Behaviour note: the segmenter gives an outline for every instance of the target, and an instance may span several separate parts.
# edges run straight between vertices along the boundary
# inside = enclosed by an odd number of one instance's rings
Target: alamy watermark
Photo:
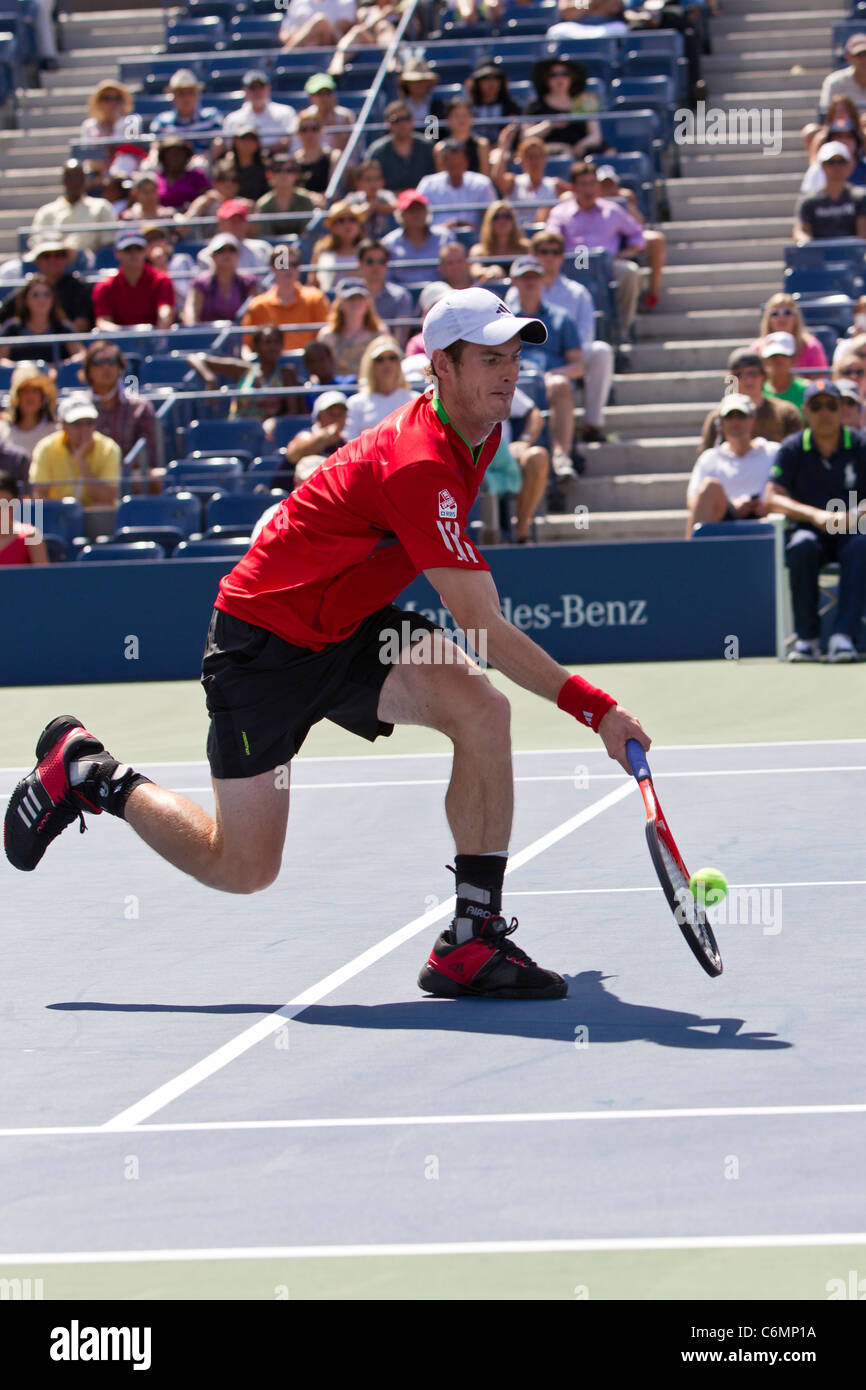
[[[399,628],[383,628],[379,634],[380,651],[379,660],[386,665],[450,665],[464,664],[459,654],[469,659],[469,672],[481,671],[487,666],[487,629],[445,629],[436,632],[418,631],[408,619],[403,619]]]
[[[779,108],[757,107],[721,109],[708,106],[705,100],[699,100],[694,111],[687,108],[678,109],[674,115],[674,139],[677,144],[699,146],[738,145],[759,146],[764,155],[779,156],[783,140],[783,111]]]
[[[25,545],[37,545],[43,540],[43,503],[41,499],[0,499],[0,533],[10,535],[16,526],[27,526],[35,528],[24,537]]]
[[[730,888],[726,896],[717,904],[708,903],[702,883],[698,883],[698,893],[694,896],[689,887],[682,887],[676,890],[677,905],[674,914],[679,925],[690,925],[694,920],[696,908],[703,910],[712,926],[740,925],[760,926],[764,935],[776,936],[782,931],[782,892],[781,888],[755,887]]]
[[[853,534],[866,535],[866,501],[859,499],[857,493],[853,490],[848,493],[847,499],[837,498],[830,499],[824,509],[829,513],[826,528],[827,535]]]

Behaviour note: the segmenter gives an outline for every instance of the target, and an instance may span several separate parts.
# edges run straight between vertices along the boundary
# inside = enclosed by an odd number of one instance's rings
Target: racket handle
[[[629,739],[626,744],[626,754],[633,774],[637,781],[651,780],[651,774],[645,752],[638,741],[634,739]]]

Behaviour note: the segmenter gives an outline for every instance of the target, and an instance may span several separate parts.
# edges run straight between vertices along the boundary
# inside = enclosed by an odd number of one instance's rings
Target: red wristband
[[[572,675],[563,685],[557,698],[558,707],[592,728],[593,732],[598,732],[599,724],[609,710],[617,705],[615,698],[588,683],[578,675]]]

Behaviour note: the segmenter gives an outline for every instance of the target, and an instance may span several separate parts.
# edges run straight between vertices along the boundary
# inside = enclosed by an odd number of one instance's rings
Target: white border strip
[[[853,1103],[674,1108],[608,1111],[524,1112],[399,1116],[371,1116],[286,1119],[192,1121],[99,1125],[10,1128],[0,1130],[0,1138],[32,1138],[66,1136],[104,1136],[119,1133],[178,1133],[377,1128],[587,1122],[681,1120],[731,1118],[787,1117],[826,1115],[866,1115],[866,1102]]]
[[[249,1028],[180,1074],[107,1121],[103,1127],[107,1130],[126,1129],[136,1125],[202,1082],[257,1044],[283,1027],[288,1020],[304,1008],[319,1001],[431,925],[452,915],[456,899],[452,896],[443,903],[414,919],[283,1005],[280,1009]],[[511,873],[631,794],[638,784],[632,779],[623,784],[536,840],[510,858],[506,872]]]
[[[170,1262],[288,1259],[525,1254],[571,1252],[618,1252],[827,1247],[838,1246],[866,1246],[866,1232],[791,1234],[552,1239],[394,1244],[295,1246],[181,1249],[130,1251],[66,1252],[0,1254],[0,1266],[17,1265],[144,1264]]]

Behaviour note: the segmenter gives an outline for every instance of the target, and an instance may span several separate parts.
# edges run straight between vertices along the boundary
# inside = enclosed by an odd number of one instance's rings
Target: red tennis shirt
[[[272,631],[291,644],[317,650],[350,636],[367,616],[392,601],[422,570],[445,567],[484,571],[490,568],[465,534],[466,519],[502,435],[499,424],[474,451],[448,418],[440,401],[427,394],[407,404],[336,451],[279,508],[242,559],[221,582],[216,607],[250,623]]]
[[[93,308],[95,317],[107,318],[121,326],[130,326],[143,323],[157,324],[157,311],[162,306],[175,306],[175,295],[172,281],[165,272],[158,270],[146,263],[141,275],[134,287],[119,269],[93,287]]]

